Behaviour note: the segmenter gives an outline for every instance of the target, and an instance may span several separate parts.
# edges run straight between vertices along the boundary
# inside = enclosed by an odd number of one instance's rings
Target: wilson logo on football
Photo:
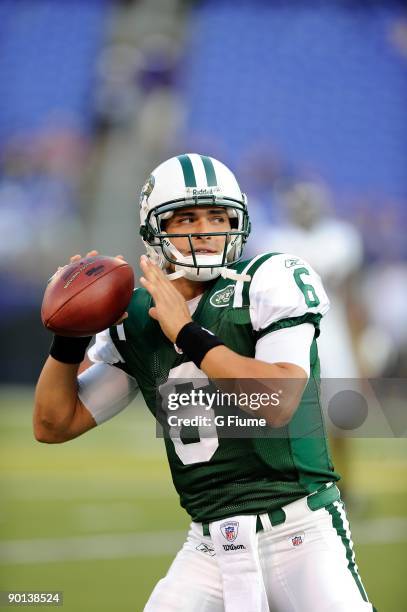
[[[75,269],[73,273],[72,274],[72,270],[69,270],[62,278],[67,281],[64,286],[64,289],[67,289],[77,277],[91,265],[91,263],[84,263],[79,265],[79,267]]]
[[[101,273],[104,269],[104,265],[101,265],[91,268],[84,273],[88,276],[95,276]]]
[[[210,299],[210,304],[215,307],[224,307],[228,305],[232,296],[234,295],[235,285],[228,285],[228,286],[214,293]]]
[[[236,540],[238,533],[239,522],[235,521],[229,521],[220,525],[220,529],[222,534],[228,542],[232,542]]]

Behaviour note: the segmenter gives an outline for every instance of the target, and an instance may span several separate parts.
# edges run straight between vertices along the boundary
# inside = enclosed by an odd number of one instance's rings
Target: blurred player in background
[[[326,378],[358,378],[359,371],[354,351],[346,303],[346,291],[349,280],[361,267],[363,259],[363,247],[361,238],[357,230],[350,223],[335,218],[331,213],[331,206],[329,192],[321,183],[308,181],[295,181],[278,189],[278,194],[286,221],[280,225],[271,226],[268,232],[264,231],[256,237],[257,249],[261,252],[269,249],[293,252],[305,258],[319,273],[329,294],[331,308],[321,323],[322,334],[318,343],[321,362],[321,375]]]
[[[353,343],[348,311],[349,284],[354,274],[358,272],[363,262],[363,243],[358,231],[350,223],[334,218],[329,192],[322,183],[317,181],[285,180],[276,180],[275,194],[277,205],[280,206],[283,217],[282,223],[270,225],[268,231],[264,231],[264,223],[255,238],[256,248],[261,251],[270,249],[293,252],[306,259],[320,275],[328,292],[330,303],[330,310],[321,322],[321,335],[318,341],[318,347],[321,364],[321,378],[326,379],[343,379],[344,389],[352,389],[357,386],[360,373]],[[347,439],[343,437],[333,437],[331,441],[335,460],[339,465],[340,471],[345,478],[341,486],[342,496],[346,492],[347,502],[350,472],[349,465],[349,452]],[[322,384],[322,391],[328,388]]]
[[[372,609],[357,571],[347,518],[335,481],[339,478],[330,460],[318,395],[319,364],[317,344],[320,320],[330,306],[319,276],[303,259],[293,254],[266,253],[240,262],[250,227],[246,201],[232,172],[215,159],[195,154],[177,156],[156,167],[145,184],[141,196],[141,234],[148,254],[141,259],[143,276],[121,324],[99,333],[88,355],[95,364],[76,378],[90,339],[55,337],[37,386],[34,420],[35,435],[39,441],[54,443],[67,441],[113,417],[129,403],[140,388],[147,404],[166,432],[165,443],[172,476],[182,504],[193,519],[188,539],[146,604],[145,611],[267,612],[288,610],[354,612]],[[182,437],[182,425],[171,425],[169,399],[179,385],[182,389],[210,389],[212,380],[236,382],[243,388],[277,393],[279,402],[260,407],[255,414],[277,435],[234,438],[221,435],[213,420],[222,406],[203,403],[198,407],[209,419],[209,425],[199,426],[193,439]],[[189,406],[172,415],[182,419],[195,414]],[[240,415],[254,416],[250,405],[238,405]],[[157,390],[161,399],[157,411]]]

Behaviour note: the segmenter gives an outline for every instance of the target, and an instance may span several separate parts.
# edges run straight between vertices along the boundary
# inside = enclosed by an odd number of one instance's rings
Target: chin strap
[[[251,280],[251,276],[247,274],[238,273],[234,270],[225,267],[220,269],[220,276],[225,279],[227,279],[244,282],[248,282]],[[185,276],[185,272],[183,270],[179,270],[168,274],[167,273],[167,278],[172,281]]]
[[[251,276],[247,274],[245,274],[239,273],[234,270],[224,267],[226,268],[221,268],[221,274],[222,278],[244,282],[248,282],[251,280]]]

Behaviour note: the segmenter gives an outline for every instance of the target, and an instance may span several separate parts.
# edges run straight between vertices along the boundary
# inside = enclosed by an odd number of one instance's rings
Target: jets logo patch
[[[141,201],[145,198],[149,199],[148,198],[151,194],[154,188],[155,182],[155,177],[151,174],[144,185],[143,186],[141,193],[140,199]]]
[[[229,285],[224,288],[216,292],[211,296],[210,300],[210,304],[215,307],[220,308],[228,306],[230,300],[234,293],[235,289],[235,285]]]

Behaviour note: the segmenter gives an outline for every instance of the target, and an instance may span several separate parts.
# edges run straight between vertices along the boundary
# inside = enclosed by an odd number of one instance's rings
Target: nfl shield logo
[[[305,534],[304,533],[300,533],[291,537],[291,542],[294,547],[297,547],[301,545],[304,541]]]
[[[223,535],[228,542],[233,542],[237,537],[238,533],[238,529],[239,523],[235,521],[229,521],[220,525],[220,529]]]

